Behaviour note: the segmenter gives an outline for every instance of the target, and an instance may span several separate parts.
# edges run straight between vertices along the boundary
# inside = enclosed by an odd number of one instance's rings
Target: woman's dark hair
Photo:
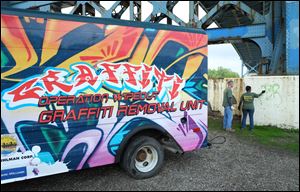
[[[247,92],[251,91],[251,86],[246,86],[246,90]]]

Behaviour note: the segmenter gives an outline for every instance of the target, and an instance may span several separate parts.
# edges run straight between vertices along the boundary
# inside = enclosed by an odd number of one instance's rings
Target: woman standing
[[[248,114],[249,114],[250,122],[250,129],[248,130],[252,131],[254,127],[254,121],[253,117],[254,113],[254,98],[258,98],[259,97],[264,93],[265,93],[265,90],[263,90],[260,94],[252,93],[251,90],[251,86],[246,86],[246,93],[245,93],[241,96],[240,101],[238,108],[240,111],[241,109],[241,104],[242,106],[242,111],[243,115],[242,120],[242,125],[241,130],[243,130],[246,126],[246,119]]]

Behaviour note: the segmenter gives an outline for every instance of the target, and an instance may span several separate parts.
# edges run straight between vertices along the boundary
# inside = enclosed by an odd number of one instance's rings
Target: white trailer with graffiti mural
[[[1,8],[1,184],[109,164],[118,163],[133,177],[139,179],[151,177],[158,173],[163,164],[165,149],[181,153],[195,150],[207,146],[207,35],[201,29],[192,29],[156,24],[137,23],[133,22],[29,11],[5,8]]]

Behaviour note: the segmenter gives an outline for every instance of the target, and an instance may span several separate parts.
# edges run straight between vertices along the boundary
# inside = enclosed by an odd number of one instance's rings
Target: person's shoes
[[[253,130],[250,130],[249,128],[249,136],[254,137],[254,135]]]
[[[231,128],[227,129],[226,130],[226,131],[231,132],[235,132],[235,130]]]

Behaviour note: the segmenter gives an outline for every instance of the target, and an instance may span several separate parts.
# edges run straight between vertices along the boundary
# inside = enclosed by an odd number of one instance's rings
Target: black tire
[[[121,162],[121,165],[126,172],[132,177],[136,179],[144,179],[152,177],[156,175],[160,170],[163,164],[164,156],[164,150],[160,143],[155,139],[151,137],[147,136],[139,136],[132,140],[126,148],[123,154]],[[157,157],[157,163],[156,163],[151,164],[156,166],[147,172],[143,172],[139,170],[136,166],[136,160],[139,149],[144,148],[142,147],[148,148],[146,147],[151,147],[152,150],[156,150],[158,159]]]

